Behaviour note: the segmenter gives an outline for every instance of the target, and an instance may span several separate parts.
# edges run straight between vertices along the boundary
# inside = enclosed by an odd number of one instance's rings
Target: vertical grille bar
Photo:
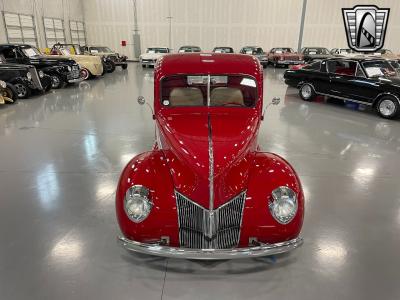
[[[214,210],[214,216],[210,217],[209,211],[189,199],[176,191],[176,195],[179,229],[179,241],[181,247],[200,249],[223,249],[235,247],[239,241],[241,224],[245,199],[246,199],[245,192],[243,192],[222,206]],[[209,222],[213,221],[216,227],[216,234],[212,237],[207,237],[204,231],[207,226],[206,222],[211,223]],[[213,218],[213,220],[207,220],[206,218]]]

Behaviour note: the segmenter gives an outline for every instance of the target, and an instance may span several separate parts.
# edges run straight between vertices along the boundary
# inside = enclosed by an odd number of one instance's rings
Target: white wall
[[[84,21],[83,5],[81,0],[0,0],[0,9],[1,11],[33,15],[35,19],[36,29],[38,37],[39,47],[43,48],[46,47],[43,23],[43,17],[50,17],[62,19],[64,20],[64,24],[65,34],[67,41],[71,41],[69,24],[69,20]],[[1,15],[0,20],[0,43],[6,43],[7,41],[3,17]]]

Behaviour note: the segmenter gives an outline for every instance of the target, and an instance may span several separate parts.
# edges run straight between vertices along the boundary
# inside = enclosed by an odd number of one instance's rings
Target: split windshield
[[[389,62],[385,60],[381,60],[383,61],[367,61],[362,63],[363,66],[366,72],[368,77],[387,77],[396,76],[396,72],[395,70]]]
[[[255,79],[248,76],[238,75],[220,75],[216,76],[202,75],[178,75],[164,78],[161,83],[161,104],[165,107],[203,106],[249,107],[254,107],[257,97],[257,85]]]

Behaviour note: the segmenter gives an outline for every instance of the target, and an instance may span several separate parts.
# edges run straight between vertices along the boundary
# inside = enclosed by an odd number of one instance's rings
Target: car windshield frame
[[[259,100],[259,86],[256,78],[248,74],[235,73],[235,74],[183,74],[179,74],[167,76],[163,76],[160,80],[159,93],[159,100],[162,107],[167,109],[196,107],[197,108],[249,108],[247,109],[255,108]],[[242,80],[246,78],[254,82],[255,86],[249,86],[254,88],[254,100],[251,106],[243,105],[210,105],[211,103],[210,95],[211,89],[211,84],[210,82],[212,77],[226,77],[243,77]],[[207,93],[206,98],[203,97],[203,105],[180,105],[172,106],[164,104],[163,95],[163,85],[165,80],[176,77],[185,77],[187,78],[191,76],[194,77],[208,77],[207,83],[203,83],[207,89]],[[207,101],[206,106],[204,103],[205,99]],[[170,95],[168,95],[169,100]]]
[[[328,49],[327,48],[319,47],[308,47],[310,48],[305,48],[304,52],[306,55],[328,55],[330,54]],[[317,52],[314,54],[310,54],[310,49],[311,50],[315,50],[316,51],[311,51],[312,52]],[[319,53],[320,52],[322,53]]]
[[[25,47],[21,47],[22,52],[28,57],[31,58],[35,57],[39,57],[43,55],[42,54],[38,48],[31,46],[27,47],[29,46],[23,46]],[[35,53],[34,55],[28,53],[29,50],[36,52]]]
[[[364,72],[368,78],[391,77],[393,77],[397,75],[395,68],[391,65],[389,61],[383,60],[367,60],[369,61],[365,61],[361,62],[362,68]],[[381,63],[382,64],[386,64],[386,67],[390,67],[388,68],[384,68],[377,66],[371,66],[367,67],[364,65],[369,64],[375,64]],[[382,69],[390,69],[390,71],[385,73]],[[382,74],[378,74],[378,68],[380,69],[379,72]],[[373,68],[372,70],[368,70],[369,68]],[[375,72],[375,74],[371,73]]]
[[[146,53],[155,54],[165,54],[169,53],[169,49],[160,47],[151,47],[146,49]],[[154,51],[155,52],[150,52],[150,51]]]

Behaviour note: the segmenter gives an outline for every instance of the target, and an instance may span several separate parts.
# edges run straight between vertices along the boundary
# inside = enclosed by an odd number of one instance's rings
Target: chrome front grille
[[[37,89],[42,90],[43,90],[43,88],[37,71],[35,67],[31,67],[29,70],[32,76],[32,80],[33,84]]]
[[[181,247],[201,249],[223,249],[236,247],[239,241],[242,218],[245,199],[245,192],[243,192],[222,206],[212,211],[207,210],[176,191],[176,197],[178,214],[179,228],[179,239]]]

